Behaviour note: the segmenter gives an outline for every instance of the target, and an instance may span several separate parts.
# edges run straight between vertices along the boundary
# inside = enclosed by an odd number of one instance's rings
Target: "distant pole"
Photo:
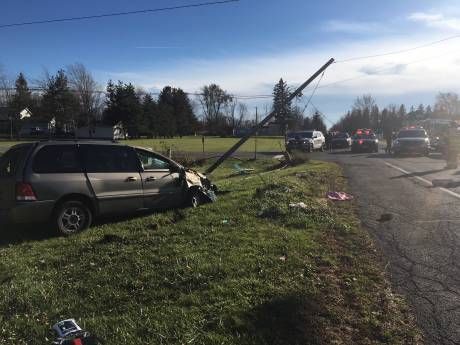
[[[203,159],[205,155],[205,137],[206,136],[202,135],[202,147]]]
[[[10,116],[10,138],[12,142],[13,139],[13,118],[14,117]]]
[[[254,158],[256,161],[257,157],[257,144],[258,130],[255,134],[255,145]],[[256,106],[256,127],[258,124],[258,109]]]

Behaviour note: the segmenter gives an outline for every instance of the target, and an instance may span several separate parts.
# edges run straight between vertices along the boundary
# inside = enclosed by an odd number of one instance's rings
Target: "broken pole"
[[[212,166],[207,169],[205,173],[207,174],[211,173],[218,167],[228,158],[251,137],[261,128],[269,122],[275,115],[275,111],[272,111],[269,115],[251,129],[247,135],[246,135],[219,158]],[[325,64],[306,81],[288,97],[290,102],[296,97],[312,82],[322,73],[335,61],[332,57],[326,64]]]

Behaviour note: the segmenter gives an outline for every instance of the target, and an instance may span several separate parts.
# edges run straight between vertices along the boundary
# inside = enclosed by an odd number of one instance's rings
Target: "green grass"
[[[18,241],[0,249],[0,344],[49,344],[49,327],[60,319],[72,317],[80,324],[111,344],[385,344],[417,344],[420,338],[403,300],[392,293],[377,261],[374,249],[366,233],[360,229],[351,203],[333,204],[323,198],[329,188],[347,188],[338,167],[328,163],[313,162],[286,169],[267,172],[274,162],[258,161],[244,163],[264,173],[251,176],[234,176],[229,162],[215,172],[213,178],[223,192],[217,202],[199,208],[152,214],[114,223],[102,224],[71,238],[44,238],[40,240]],[[304,202],[307,206],[306,211],[289,208],[289,202]]]
[[[173,152],[177,151],[186,152],[202,152],[202,141],[201,136],[187,136],[189,137],[166,139],[144,139],[121,141],[125,143],[136,146],[148,147],[160,152],[164,152],[171,148]],[[205,152],[223,152],[227,150],[240,139],[238,138],[205,137]],[[284,146],[284,141],[282,137],[259,137],[257,140],[257,148],[258,152],[278,152],[283,150]],[[237,151],[242,152],[254,152],[255,144],[255,139],[251,138]],[[17,143],[13,141],[0,141],[0,154],[5,151],[9,147]]]

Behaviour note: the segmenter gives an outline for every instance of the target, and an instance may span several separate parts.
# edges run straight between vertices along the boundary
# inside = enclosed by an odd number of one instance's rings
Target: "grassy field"
[[[102,223],[81,234],[68,238],[50,238],[37,227],[33,239],[25,240],[20,236],[29,236],[14,229],[3,229],[0,234],[3,245],[0,249],[0,343],[5,345],[44,344],[50,342],[49,327],[58,320],[70,317],[111,344],[418,344],[420,337],[403,301],[391,292],[368,236],[359,226],[351,203],[332,204],[323,197],[329,188],[347,189],[339,167],[327,163],[313,162],[286,169],[268,172],[274,162],[258,161],[243,164],[263,173],[250,176],[234,176],[229,162],[212,176],[221,191],[218,202],[198,208],[152,214],[112,223]],[[288,207],[290,202],[305,202],[305,210]]]
[[[196,137],[188,137],[168,139],[150,139],[128,140],[122,142],[132,145],[148,147],[160,152],[165,152],[170,148],[174,151],[189,152],[202,152],[202,138],[198,136]],[[205,152],[223,152],[227,150],[240,139],[237,138],[205,137]],[[257,139],[257,148],[259,152],[278,152],[284,150],[284,141],[282,137],[261,137]],[[239,149],[239,152],[254,152],[255,144],[255,139],[252,138]],[[4,141],[0,141],[0,153],[4,152],[9,147],[18,142]]]

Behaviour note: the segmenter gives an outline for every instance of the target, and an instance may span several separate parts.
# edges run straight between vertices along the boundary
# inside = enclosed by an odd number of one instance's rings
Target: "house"
[[[19,137],[22,138],[45,137],[49,137],[51,133],[51,125],[49,122],[43,121],[25,121],[22,125],[22,126],[19,132]]]
[[[98,139],[113,140],[117,140],[126,139],[127,137],[126,133],[122,125],[123,124],[118,124],[114,126],[99,126],[95,127],[91,126],[81,127],[77,129],[76,133],[76,137],[80,139]]]

